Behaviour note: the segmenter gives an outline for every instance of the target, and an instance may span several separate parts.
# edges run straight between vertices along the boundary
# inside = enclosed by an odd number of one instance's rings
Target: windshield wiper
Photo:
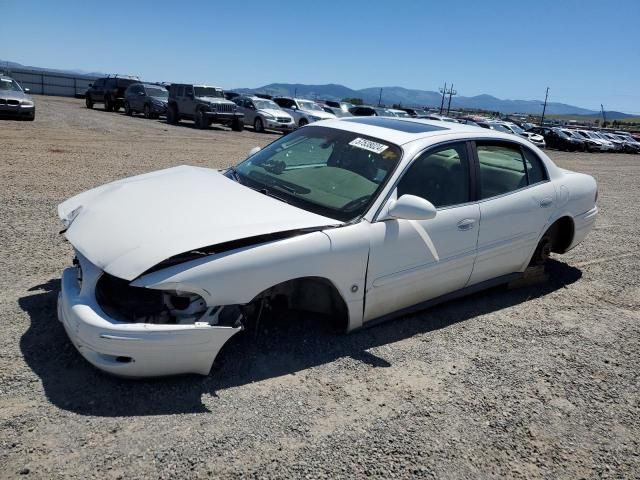
[[[276,195],[272,192],[270,191],[266,188],[259,188],[261,189],[257,189],[257,191],[267,196],[274,198],[283,202],[289,204],[289,202],[281,197]]]
[[[231,166],[228,170],[232,175],[235,181],[236,181],[241,184],[242,184],[242,182],[240,176],[235,167]]]

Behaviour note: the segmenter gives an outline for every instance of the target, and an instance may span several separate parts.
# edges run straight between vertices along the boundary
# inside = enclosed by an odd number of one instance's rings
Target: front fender
[[[247,304],[263,291],[286,281],[306,277],[323,277],[334,285],[345,302],[349,312],[349,331],[361,325],[364,294],[364,280],[368,250],[368,242],[338,242],[322,232],[314,232],[285,239],[250,246],[193,260],[142,276],[133,282],[133,286],[171,290],[180,289],[200,294],[210,306],[224,305]],[[346,234],[347,228],[338,228],[330,232]]]

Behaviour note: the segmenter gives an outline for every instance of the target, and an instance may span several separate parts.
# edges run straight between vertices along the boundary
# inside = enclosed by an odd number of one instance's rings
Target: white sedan
[[[551,252],[564,253],[582,242],[593,226],[598,212],[596,181],[590,176],[561,169],[526,139],[471,126],[427,120],[374,117],[322,121],[284,136],[227,171],[181,166],[117,181],[77,195],[59,205],[59,214],[76,255],[75,266],[64,270],[57,315],[80,353],[98,368],[117,375],[139,377],[187,373],[208,374],[216,355],[228,339],[257,322],[263,309],[275,300],[293,309],[326,313],[350,331],[468,293],[516,279],[532,264],[543,264]]]

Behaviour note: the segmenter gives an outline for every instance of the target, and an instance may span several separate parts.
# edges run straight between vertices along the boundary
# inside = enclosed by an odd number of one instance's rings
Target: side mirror
[[[253,147],[249,152],[247,158],[248,158],[254,155],[260,151],[261,149],[260,147],[256,146],[257,147]]]
[[[417,196],[406,194],[401,196],[398,200],[390,200],[387,206],[387,213],[383,216],[382,220],[390,219],[421,220],[428,220],[434,218],[437,213],[436,207],[429,201]]]
[[[23,89],[24,93],[26,93],[30,92],[30,89],[29,88],[25,88]]]
[[[296,105],[292,105],[290,108],[293,110],[298,110],[298,107]]]

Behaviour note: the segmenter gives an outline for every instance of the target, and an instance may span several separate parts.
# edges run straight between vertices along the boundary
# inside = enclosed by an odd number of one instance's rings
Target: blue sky
[[[337,83],[354,88],[390,86],[436,90],[444,81],[453,82],[459,94],[469,96],[486,93],[502,98],[521,99],[543,99],[546,86],[550,86],[550,100],[596,109],[604,108],[640,114],[640,0],[618,0],[614,3],[587,0],[483,1],[333,1],[184,1],[56,1],[2,0],[2,18],[21,21],[3,21],[0,30],[0,58],[34,66],[134,74],[151,81],[190,81],[217,84],[224,87],[256,87],[273,82],[318,84]]]

